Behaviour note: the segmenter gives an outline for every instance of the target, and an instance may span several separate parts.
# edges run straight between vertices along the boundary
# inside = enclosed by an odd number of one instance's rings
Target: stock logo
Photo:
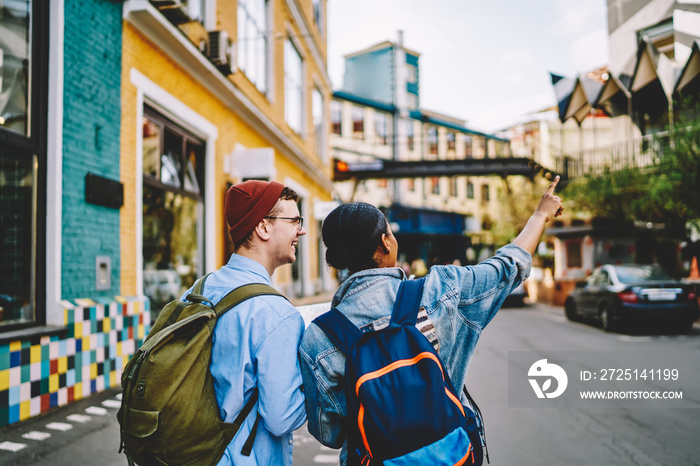
[[[529,381],[538,398],[555,398],[561,395],[566,389],[568,382],[568,378],[566,373],[563,368],[558,365],[552,363],[548,363],[546,359],[542,359],[535,362],[530,368],[528,372]],[[553,379],[557,381],[556,389],[550,391]],[[543,380],[541,386],[539,380]]]

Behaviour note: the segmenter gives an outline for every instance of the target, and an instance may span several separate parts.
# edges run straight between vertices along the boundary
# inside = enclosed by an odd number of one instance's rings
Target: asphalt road
[[[590,465],[700,465],[698,439],[700,431],[700,326],[689,335],[625,335],[605,333],[593,326],[565,321],[562,309],[543,305],[529,305],[522,308],[504,308],[483,333],[469,370],[469,389],[481,408],[485,419],[491,466]],[[683,409],[671,407],[655,408],[651,402],[641,401],[629,406],[614,404],[601,406],[580,401],[569,403],[563,395],[561,403],[527,408],[508,406],[514,404],[508,386],[514,372],[526,373],[532,359],[547,358],[569,369],[570,388],[574,385],[579,369],[593,369],[600,361],[602,366],[613,365],[617,354],[641,355],[660,367],[679,355],[686,358],[679,364],[684,390]],[[118,390],[109,390],[38,417],[0,430],[0,464],[29,466],[92,465],[126,465],[125,457],[117,453],[119,434],[115,416],[118,404]],[[306,466],[337,464],[338,452],[321,446],[309,435],[305,426],[295,432],[295,465]],[[639,388],[658,388],[662,385],[639,381]],[[528,361],[524,366],[514,356]]]

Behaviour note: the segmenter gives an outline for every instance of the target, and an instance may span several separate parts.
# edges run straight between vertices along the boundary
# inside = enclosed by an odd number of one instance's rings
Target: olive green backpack
[[[206,276],[196,282],[193,292],[186,297],[187,301],[174,300],[164,307],[144,342],[125,367],[121,379],[123,391],[121,407],[117,414],[121,432],[120,452],[125,451],[129,464],[150,465],[207,465],[216,464],[257,401],[258,395],[256,391],[233,423],[223,422],[219,416],[219,409],[209,368],[213,332],[218,317],[241,302],[258,295],[282,295],[266,284],[250,284],[234,289],[215,306],[201,295]],[[249,455],[256,433],[258,417],[242,451],[243,455]]]

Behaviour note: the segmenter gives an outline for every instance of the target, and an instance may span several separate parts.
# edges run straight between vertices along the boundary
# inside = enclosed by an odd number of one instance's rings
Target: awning
[[[684,68],[682,69],[676,84],[675,90],[680,92],[691,82],[700,75],[700,40],[696,39],[693,43],[691,53]]]
[[[575,79],[562,76],[550,73],[552,84],[553,85],[558,108],[558,115],[561,122],[564,123],[567,119],[565,115],[576,83]]]
[[[665,55],[660,53],[656,47],[645,38],[642,38],[638,46],[637,61],[629,89],[633,92],[638,92],[653,82],[658,79],[668,101],[670,101],[674,90],[677,75],[679,74],[679,70],[673,66],[673,62]]]

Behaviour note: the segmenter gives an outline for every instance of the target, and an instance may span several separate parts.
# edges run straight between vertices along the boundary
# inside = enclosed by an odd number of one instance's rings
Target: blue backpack
[[[415,325],[425,279],[403,281],[400,285],[389,325],[379,330],[363,332],[335,308],[318,317],[313,321],[346,356],[347,410],[352,423],[348,430],[348,464],[366,466],[441,465],[482,465],[482,421],[478,409],[464,389],[476,412],[461,404],[442,363],[431,344]]]

